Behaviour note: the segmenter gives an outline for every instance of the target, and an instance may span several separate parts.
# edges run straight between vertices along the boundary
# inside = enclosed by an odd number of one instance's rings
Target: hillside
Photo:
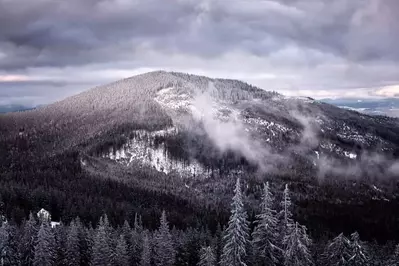
[[[180,73],[158,71],[140,75],[95,88],[53,104],[30,111],[0,115],[0,168],[2,175],[2,194],[10,213],[16,212],[15,205],[23,212],[30,208],[45,204],[55,216],[68,217],[79,214],[89,220],[96,220],[104,210],[110,210],[117,224],[131,209],[140,210],[146,220],[157,216],[160,208],[168,208],[172,221],[183,226],[202,216],[210,223],[216,219],[215,212],[224,219],[226,215],[222,208],[228,203],[236,175],[242,176],[246,182],[247,204],[252,207],[258,199],[262,181],[272,180],[275,191],[280,191],[286,181],[292,185],[298,209],[296,215],[318,233],[324,230],[342,231],[374,225],[381,223],[394,223],[396,218],[383,212],[383,207],[396,207],[396,182],[399,171],[399,119],[380,116],[369,116],[316,101],[310,98],[293,98],[266,91],[236,80],[216,79]],[[332,223],[331,217],[338,217],[347,219],[346,225]],[[387,239],[394,229],[387,227],[379,236]],[[351,217],[372,217],[362,222]],[[188,213],[183,222],[178,212]],[[376,233],[368,232],[367,237],[376,237]],[[155,211],[147,206],[158,206]]]

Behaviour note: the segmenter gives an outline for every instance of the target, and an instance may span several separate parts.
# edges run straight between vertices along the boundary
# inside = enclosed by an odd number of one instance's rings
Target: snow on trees
[[[34,257],[33,264],[35,266],[53,266],[56,258],[55,244],[55,240],[54,235],[50,226],[48,222],[42,222],[37,236],[37,241],[35,247]]]
[[[149,232],[145,231],[143,234],[143,249],[141,255],[140,266],[151,266],[151,244]]]
[[[278,262],[282,251],[278,244],[278,239],[279,235],[278,230],[278,223],[277,212],[272,208],[273,204],[274,198],[270,190],[269,183],[265,183],[263,193],[260,206],[262,211],[256,216],[255,227],[254,231],[252,235],[253,240],[252,241],[254,250],[254,254],[267,265],[276,265]]]
[[[356,232],[352,234],[351,233],[351,238],[350,249],[351,249],[350,253],[350,257],[348,261],[348,265],[353,266],[361,266],[359,265],[365,266],[369,265],[369,256],[366,247],[362,241],[360,239],[360,235]]]
[[[212,248],[213,247],[208,246],[206,247],[202,247],[200,253],[200,260],[198,264],[198,266],[216,266],[217,264],[216,257]]]
[[[247,253],[246,250],[249,239],[249,230],[246,211],[245,211],[243,202],[240,181],[238,177],[236,184],[234,192],[235,194],[231,206],[231,214],[224,238],[224,245],[221,258],[221,266],[245,266],[247,265],[245,261]]]
[[[296,221],[293,227],[288,228],[288,232],[284,238],[283,243],[285,248],[283,254],[284,266],[308,266],[313,265],[312,257],[309,250],[312,242],[307,234],[305,226],[301,226]]]
[[[112,265],[112,249],[110,245],[110,228],[108,219],[105,214],[100,220],[99,224],[95,232],[93,249],[92,258],[92,264],[100,266],[108,266]]]
[[[338,236],[328,243],[323,254],[322,255],[322,260],[325,264],[333,266],[346,266],[350,257],[351,247],[351,243],[342,233],[338,235]]]
[[[118,266],[122,266],[129,265],[129,258],[128,247],[124,236],[122,235],[120,235],[119,239],[118,239],[116,247],[114,256],[113,265]]]
[[[160,226],[156,233],[155,232],[154,261],[156,266],[172,266],[175,261],[176,253],[172,237],[167,220],[165,211],[163,211],[160,221]]]

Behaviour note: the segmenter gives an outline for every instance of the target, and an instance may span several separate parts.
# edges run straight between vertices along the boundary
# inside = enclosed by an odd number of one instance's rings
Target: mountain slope
[[[187,74],[158,71],[137,76],[95,88],[53,104],[30,111],[0,115],[0,170],[10,175],[8,181],[21,175],[19,171],[23,171],[27,177],[21,184],[36,182],[42,186],[39,179],[30,180],[31,170],[37,176],[44,176],[44,186],[60,191],[73,185],[68,180],[77,180],[74,186],[87,185],[85,180],[92,179],[113,191],[116,187],[123,186],[123,191],[138,190],[154,193],[161,199],[163,195],[190,202],[187,206],[225,206],[228,202],[235,175],[242,176],[247,183],[248,204],[253,206],[259,195],[262,182],[272,179],[277,192],[286,181],[291,183],[302,218],[314,215],[313,221],[326,224],[325,219],[336,212],[325,213],[324,207],[328,204],[349,215],[355,209],[359,215],[369,212],[371,207],[376,214],[386,204],[396,205],[395,190],[392,186],[398,176],[399,136],[399,119],[367,115],[343,109],[308,98],[292,98],[266,91],[236,80],[215,79]],[[107,191],[96,188],[89,196],[108,195]],[[73,169],[73,174],[68,176],[64,164]],[[343,203],[356,206],[348,211]],[[378,202],[367,206],[357,204],[369,202]],[[77,193],[82,190],[74,188],[69,193]],[[120,200],[107,197],[106,202]],[[34,202],[43,202],[41,195]],[[86,207],[80,206],[80,211],[84,212]]]

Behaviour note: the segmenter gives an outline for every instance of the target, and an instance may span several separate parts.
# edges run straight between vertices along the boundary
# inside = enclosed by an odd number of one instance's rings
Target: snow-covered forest
[[[0,228],[0,265],[32,265],[36,266],[57,265],[122,265],[159,266],[186,265],[210,266],[215,265],[227,266],[274,265],[294,266],[308,265],[349,265],[386,265],[390,266],[399,265],[399,246],[392,242],[381,245],[362,241],[357,231],[348,236],[341,234],[330,240],[313,242],[305,226],[294,220],[289,185],[285,186],[281,201],[277,202],[270,189],[269,182],[264,185],[259,211],[251,221],[245,208],[240,179],[238,178],[235,186],[228,223],[224,225],[219,224],[214,232],[203,226],[189,227],[183,230],[170,226],[167,213],[163,211],[156,230],[149,229],[142,221],[140,214],[135,215],[134,223],[130,225],[126,220],[123,226],[113,227],[105,213],[95,227],[83,223],[78,216],[68,224],[52,221],[50,213],[43,209],[36,214],[31,213],[20,225],[2,215],[2,224]]]

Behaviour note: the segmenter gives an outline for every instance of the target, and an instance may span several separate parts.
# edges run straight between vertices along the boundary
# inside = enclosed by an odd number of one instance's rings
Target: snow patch
[[[130,140],[118,150],[110,149],[109,153],[102,156],[128,166],[132,165],[134,163],[138,163],[149,166],[160,172],[167,174],[174,172],[180,173],[181,177],[188,175],[195,176],[199,175],[204,176],[208,176],[208,172],[203,168],[201,164],[194,160],[187,162],[173,159],[169,156],[163,143],[156,145],[150,141],[156,136],[163,136],[177,133],[177,128],[169,128],[169,129],[151,132],[141,131],[136,131],[137,137]],[[142,141],[144,138],[148,138],[149,142]]]
[[[350,152],[344,151],[345,156],[351,159],[356,159],[357,158],[357,154]]]

